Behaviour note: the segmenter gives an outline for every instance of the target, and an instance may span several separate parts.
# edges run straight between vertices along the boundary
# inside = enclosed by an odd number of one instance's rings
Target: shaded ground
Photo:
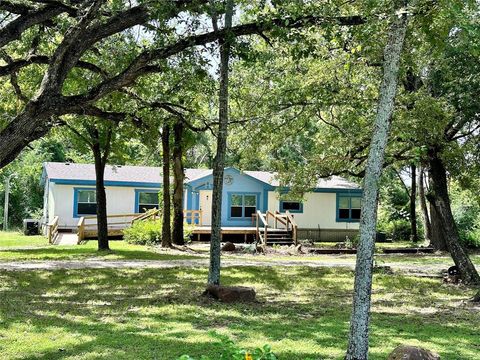
[[[187,353],[198,359],[202,354],[218,359],[219,348],[215,334],[227,335],[242,347],[249,348],[270,344],[280,359],[341,359],[346,345],[351,304],[355,255],[313,256],[293,255],[281,250],[267,256],[238,253],[222,255],[222,283],[251,286],[257,290],[259,302],[255,304],[226,305],[209,300],[201,296],[207,278],[208,246],[197,244],[191,249],[167,250],[131,245],[121,242],[111,242],[112,252],[96,252],[96,241],[78,246],[41,246],[38,238],[29,244],[21,237],[0,250],[0,359],[77,359],[175,359]],[[423,346],[440,353],[443,359],[469,360],[480,358],[480,309],[467,302],[473,291],[461,286],[443,284],[436,276],[452,263],[449,256],[437,255],[376,255],[376,263],[382,266],[391,266],[396,273],[388,276],[380,270],[374,275],[371,352],[371,359],[385,359],[387,354],[401,342]],[[471,257],[480,266],[479,254]]]
[[[226,334],[242,347],[249,348],[270,344],[280,359],[296,360],[315,359],[341,359],[346,345],[354,272],[341,268],[274,267],[229,267],[222,272],[222,283],[251,286],[257,290],[259,302],[255,304],[228,305],[212,301],[199,296],[203,290],[207,275],[206,269],[194,268],[147,269],[93,269],[19,272],[0,270],[0,359],[175,359],[186,353],[198,358],[203,354],[217,359],[219,351],[212,334]],[[442,284],[438,279],[376,274],[374,280],[371,344],[371,359],[385,359],[388,352],[401,343],[420,345],[439,352],[443,359],[477,359],[480,352],[480,310],[463,301],[473,293],[462,287]]]

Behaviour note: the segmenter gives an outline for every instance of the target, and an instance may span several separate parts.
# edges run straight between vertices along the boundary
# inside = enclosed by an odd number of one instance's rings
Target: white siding
[[[47,211],[48,215],[47,223],[51,222],[56,215],[55,212],[55,205],[54,190],[55,184],[49,182],[48,199]]]
[[[297,213],[293,214],[299,228],[306,229],[359,229],[359,222],[336,222],[336,193],[308,193],[304,195],[303,208],[303,213]],[[270,191],[268,195],[268,210],[272,211],[279,210],[280,201],[279,200],[278,193],[274,191]]]
[[[59,216],[59,226],[63,228],[76,228],[79,218],[73,218],[74,210],[74,188],[90,188],[93,190],[96,188],[89,186],[80,186],[53,184],[52,185],[49,198],[49,207],[53,208],[49,212],[49,217],[58,216]],[[121,187],[107,186],[106,188],[107,204],[107,211],[108,215],[123,214],[130,214],[135,212],[135,188],[131,187]]]

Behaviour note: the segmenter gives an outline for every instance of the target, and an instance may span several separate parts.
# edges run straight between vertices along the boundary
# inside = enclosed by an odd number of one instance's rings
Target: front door
[[[202,212],[201,214],[202,218],[202,225],[205,226],[210,226],[211,224],[211,220],[212,198],[212,190],[200,190],[199,199],[200,202],[199,207]]]

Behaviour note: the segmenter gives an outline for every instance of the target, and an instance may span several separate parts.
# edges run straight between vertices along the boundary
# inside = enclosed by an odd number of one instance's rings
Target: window
[[[96,191],[87,189],[78,189],[76,195],[77,202],[76,205],[76,215],[95,215],[97,210],[96,197]]]
[[[230,218],[249,218],[256,213],[257,207],[256,202],[257,204],[257,196],[252,194],[231,194],[230,197]]]
[[[158,209],[159,207],[159,196],[157,191],[137,191],[137,205],[138,203],[136,210],[138,213],[143,213],[147,211],[155,208]]]
[[[283,212],[288,211],[292,213],[302,213],[303,211],[303,206],[302,202],[298,201],[282,201],[284,200],[280,201],[280,211]]]
[[[361,197],[357,196],[338,194],[337,197],[337,221],[357,221],[360,219],[361,211]]]

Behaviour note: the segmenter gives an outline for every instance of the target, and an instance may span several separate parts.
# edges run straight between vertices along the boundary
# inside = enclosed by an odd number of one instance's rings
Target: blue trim
[[[268,195],[269,191],[265,189],[263,192],[263,207],[262,212],[266,212],[268,209]]]
[[[316,188],[312,190],[312,192],[319,193],[337,193],[351,194],[352,196],[356,196],[354,195],[359,193],[360,197],[363,191],[362,189],[355,189],[337,188]]]
[[[227,192],[227,209],[228,213],[227,218],[229,220],[236,220],[241,221],[250,220],[251,222],[251,217],[231,217],[231,199],[232,195],[241,195],[243,196],[248,195],[252,195],[256,196],[256,210],[260,209],[259,208],[260,197],[261,193],[259,192],[240,192],[235,191],[231,192]],[[244,215],[244,211],[245,205],[243,202],[242,207],[242,215]]]
[[[139,204],[139,199],[140,193],[157,193],[158,196],[159,190],[160,189],[135,189],[135,198],[134,213],[140,213]],[[160,200],[159,201],[160,203]]]
[[[357,197],[355,198],[362,197],[362,193],[354,192],[356,193],[348,192],[338,192],[336,195],[336,222],[340,222],[357,223],[361,220],[359,219],[352,219],[351,216],[351,198]],[[349,215],[350,215],[348,219],[339,218],[339,203],[340,197],[349,197]]]
[[[104,184],[106,186],[112,186],[131,187],[154,188],[161,188],[161,184],[159,183],[140,182],[118,181],[105,181]],[[68,185],[87,185],[95,186],[97,181],[93,180],[82,180],[60,179],[50,179],[50,181],[57,184]]]
[[[303,213],[303,203],[302,201],[284,200],[280,200],[280,202],[279,206],[280,212],[285,212],[285,210],[283,208],[283,203],[286,202],[298,202],[300,205],[300,209],[298,210],[287,210],[291,213]]]
[[[235,168],[231,167],[228,167],[224,169],[224,174],[228,172],[229,171],[233,171],[240,175],[244,176],[253,180],[254,181],[263,185],[265,189],[272,190],[276,189],[275,188],[275,187],[250,175]],[[195,188],[199,189],[201,185],[197,185],[198,183],[203,184],[201,183],[205,183],[205,179],[208,177],[213,177],[213,173],[204,176],[200,178],[198,178],[186,183]],[[207,184],[209,184],[208,181]],[[207,188],[210,189],[212,188]]]
[[[90,190],[96,191],[96,188],[89,187],[91,188],[74,188],[73,209],[73,218],[78,218],[82,216],[86,216],[91,215],[93,214],[79,214],[78,211],[78,193],[79,191]]]

